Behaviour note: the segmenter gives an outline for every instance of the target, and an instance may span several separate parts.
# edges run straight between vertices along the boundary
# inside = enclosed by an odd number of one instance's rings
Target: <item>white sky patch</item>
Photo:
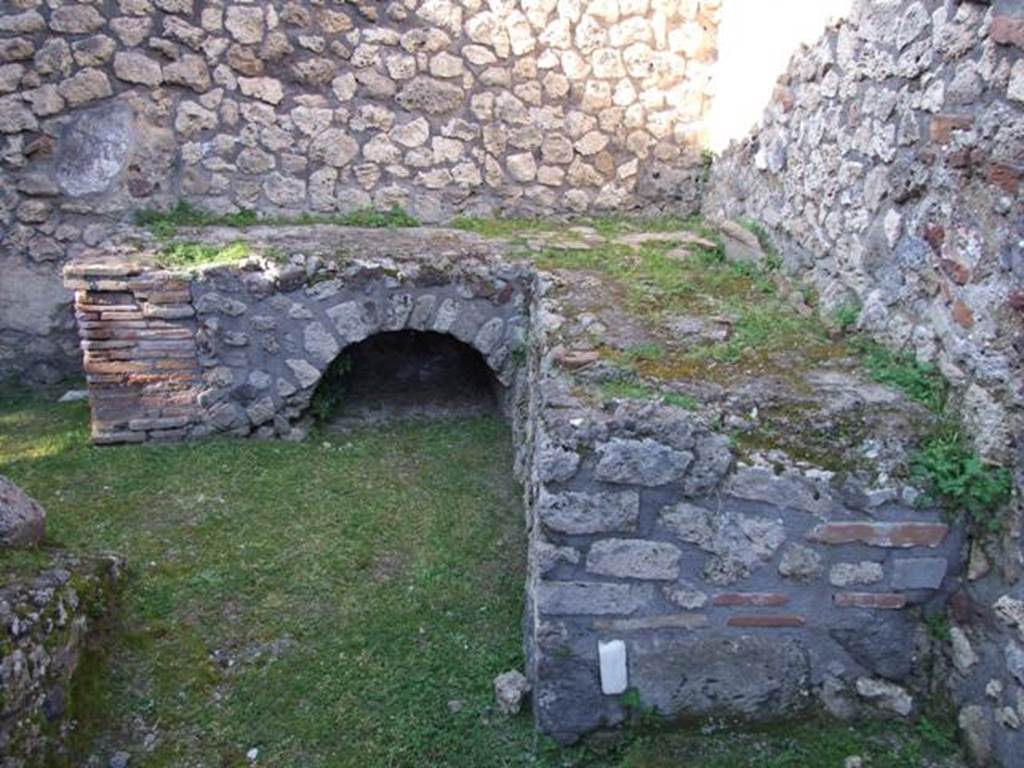
[[[718,44],[719,60],[715,70],[714,99],[708,122],[709,147],[717,152],[725,149],[731,141],[743,138],[759,120],[772,95],[777,79],[785,70],[790,59],[802,43],[811,44],[821,36],[830,20],[846,16],[854,0],[724,0]]]

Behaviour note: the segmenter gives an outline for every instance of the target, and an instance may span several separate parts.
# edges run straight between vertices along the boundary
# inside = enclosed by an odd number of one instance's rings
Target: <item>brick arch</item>
[[[514,351],[525,337],[525,302],[516,290],[493,291],[493,286],[470,288],[463,276],[454,273],[449,281],[440,281],[434,276],[427,285],[403,282],[385,274],[347,283],[338,279],[296,288],[279,281],[253,298],[242,312],[238,290],[225,303],[223,277],[194,282],[199,336],[209,344],[212,355],[225,361],[233,370],[233,393],[207,411],[204,418],[215,431],[283,435],[303,416],[325,371],[344,349],[382,332],[406,330],[444,332],[479,352],[500,384],[510,386],[515,370]],[[247,346],[245,354],[236,354],[229,348],[234,344]],[[250,284],[259,283],[250,275],[240,278]],[[228,276],[228,288],[234,276]]]
[[[311,318],[302,330],[302,345],[308,355],[284,359],[285,366],[302,390],[292,397],[292,405],[304,412],[326,371],[334,361],[352,347],[381,334],[406,331],[432,332],[447,335],[479,353],[498,384],[505,388],[511,386],[515,373],[515,350],[525,342],[525,319],[517,312],[509,313],[504,306],[482,298],[458,296],[453,286],[432,286],[428,288],[385,290],[381,299],[349,298],[322,307],[322,315]],[[288,416],[293,420],[299,417],[292,411]]]
[[[300,266],[267,263],[220,266],[183,276],[133,265],[78,264],[66,271],[68,284],[77,290],[76,302],[93,404],[93,436],[97,444],[197,438],[215,433],[239,436],[292,437],[325,370],[344,348],[378,333],[408,329],[447,333],[479,352],[499,383],[509,388],[518,370],[516,349],[525,342],[530,276],[497,264],[475,261],[443,272],[409,267],[407,273],[375,264],[358,264],[341,275],[319,280]]]

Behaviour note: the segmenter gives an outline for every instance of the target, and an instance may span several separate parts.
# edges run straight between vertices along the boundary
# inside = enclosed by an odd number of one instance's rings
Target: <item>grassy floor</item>
[[[255,747],[265,765],[520,765],[533,743],[527,719],[479,727],[488,714],[492,676],[522,663],[519,630],[525,549],[516,487],[509,478],[510,442],[505,426],[492,420],[432,424],[297,445],[238,441],[179,447],[94,449],[87,445],[85,408],[22,400],[0,409],[0,469],[41,500],[49,511],[47,539],[54,545],[79,550],[113,549],[126,555],[132,568],[122,606],[123,637],[110,647],[110,666],[97,672],[75,704],[85,723],[77,741],[84,756],[94,749],[132,748],[153,731],[158,741],[146,765],[237,765]],[[465,702],[457,716],[449,713],[448,700]]]
[[[894,726],[853,730],[843,725],[821,724],[739,736],[735,731],[639,736],[602,749],[559,750],[534,736],[529,716],[505,719],[491,710],[490,681],[496,673],[522,665],[520,635],[525,549],[517,488],[510,478],[510,438],[504,425],[490,419],[410,425],[343,436],[316,435],[304,444],[220,440],[193,446],[94,448],[88,444],[86,407],[53,404],[52,398],[0,392],[0,471],[21,484],[48,508],[48,545],[80,551],[117,550],[130,561],[117,627],[102,656],[88,659],[71,703],[82,724],[74,737],[76,764],[123,749],[133,753],[132,766],[235,766],[251,764],[245,753],[258,749],[257,764],[275,766],[544,766],[742,768],[838,767],[849,754],[867,755],[869,766],[920,767],[929,734]],[[0,554],[0,575],[38,562],[38,556]]]

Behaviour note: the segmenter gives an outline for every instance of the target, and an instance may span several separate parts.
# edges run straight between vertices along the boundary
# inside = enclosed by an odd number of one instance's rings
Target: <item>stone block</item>
[[[42,506],[26,494],[8,478],[0,475],[0,549],[7,547],[35,547],[41,543],[45,531],[46,513]]]
[[[944,558],[898,558],[893,561],[892,587],[897,590],[912,589],[937,589],[941,586],[948,569],[948,561]]]
[[[884,577],[884,567],[879,563],[867,561],[856,563],[837,563],[830,569],[829,580],[833,586],[846,587],[854,585],[873,584],[882,581]]]
[[[880,613],[864,610],[843,611],[837,619],[837,623],[828,630],[828,635],[844,649],[856,662],[874,675],[891,680],[901,680],[911,674],[917,661],[914,637],[917,621],[906,613]]]
[[[858,695],[883,709],[904,717],[909,716],[913,710],[913,699],[907,691],[902,687],[887,681],[868,678],[858,678],[856,682],[856,688]]]
[[[630,641],[630,681],[644,703],[667,717],[732,716],[754,719],[774,719],[798,714],[811,702],[806,693],[810,680],[810,661],[806,652],[795,639],[711,634],[681,635],[670,633],[660,633]]]
[[[804,478],[790,475],[776,475],[771,469],[756,467],[740,467],[728,480],[724,489],[727,495],[747,500],[765,502],[781,508],[791,508],[815,514],[827,514],[831,511],[832,501],[829,495]]]
[[[615,438],[597,448],[600,457],[595,473],[600,481],[621,484],[632,484],[653,487],[664,485],[681,480],[687,468],[693,462],[693,455],[688,452],[676,450],[651,439],[637,440]]]
[[[63,131],[56,147],[56,178],[63,193],[73,197],[106,191],[127,165],[134,139],[134,119],[131,109],[122,104],[112,103],[77,114]]]
[[[543,493],[537,501],[537,513],[541,523],[551,530],[568,534],[585,534],[627,532],[635,530],[639,518],[640,498],[636,492],[628,491],[617,493],[593,493],[569,492],[561,494]]]
[[[678,578],[681,553],[675,545],[660,542],[625,539],[610,539],[593,543],[587,557],[586,566],[588,571],[597,575],[648,580],[673,580]]]
[[[580,582],[552,582],[548,581],[539,583],[536,589],[535,600],[537,608],[543,615],[589,616],[616,615],[627,616],[650,604],[654,597],[653,586],[646,584],[623,584]]]

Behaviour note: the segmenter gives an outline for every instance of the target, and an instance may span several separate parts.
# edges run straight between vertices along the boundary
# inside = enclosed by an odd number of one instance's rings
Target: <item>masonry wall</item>
[[[143,207],[167,207],[182,197],[214,211],[256,210],[264,213],[333,212],[398,205],[430,223],[464,212],[564,213],[661,207],[696,210],[702,173],[699,152],[708,100],[720,0],[540,0],[238,3],[183,0],[128,0],[59,4],[14,0],[0,9],[0,339],[0,374],[25,373],[40,380],[77,368],[68,295],[60,288],[59,264],[83,248],[102,243],[111,225]]]
[[[999,537],[973,542],[966,579],[948,606],[953,624],[948,640],[949,671],[945,677],[954,698],[966,743],[976,764],[1017,765],[1024,736],[1024,590],[1019,583],[1022,565],[1020,491],[1024,486],[1024,432],[1021,366],[1024,336],[1024,4],[1018,0],[955,3],[895,0],[855,3],[848,19],[827,31],[817,43],[798,52],[781,78],[760,126],[716,162],[705,207],[707,215],[761,223],[793,271],[817,286],[827,307],[860,306],[860,326],[873,335],[937,364],[957,389],[955,406],[985,460],[1016,466],[1018,497]]]
[[[593,402],[581,395],[580,380],[553,339],[563,307],[554,294],[541,290],[535,295],[526,433],[531,450],[524,471],[530,541],[527,593],[527,669],[534,686],[534,714],[540,729],[567,743],[595,729],[619,725],[638,714],[637,705],[670,720],[776,721],[824,712],[840,718],[917,716],[927,700],[934,661],[925,619],[940,613],[963,579],[965,531],[925,504],[912,484],[880,473],[876,479],[825,470],[774,451],[742,457],[706,414],[650,402]]]
[[[89,559],[59,558],[40,575],[30,580],[16,580],[0,589],[0,767],[5,768],[22,768],[27,765],[62,764],[67,758],[64,743],[74,728],[81,704],[72,699],[73,677],[90,643],[96,641],[101,622],[110,617],[124,564],[113,555]]]
[[[827,32],[815,45],[799,51],[782,77],[760,126],[745,140],[729,148],[715,165],[704,210],[709,216],[751,220],[766,226],[789,265],[819,288],[826,307],[861,306],[860,326],[871,334],[939,364],[946,376],[965,390],[964,409],[986,457],[1006,462],[1012,457],[1013,437],[1020,432],[1022,324],[1024,309],[1024,213],[1021,178],[1024,171],[1024,5],[1018,0],[950,3],[906,1],[856,2],[849,18]]]

